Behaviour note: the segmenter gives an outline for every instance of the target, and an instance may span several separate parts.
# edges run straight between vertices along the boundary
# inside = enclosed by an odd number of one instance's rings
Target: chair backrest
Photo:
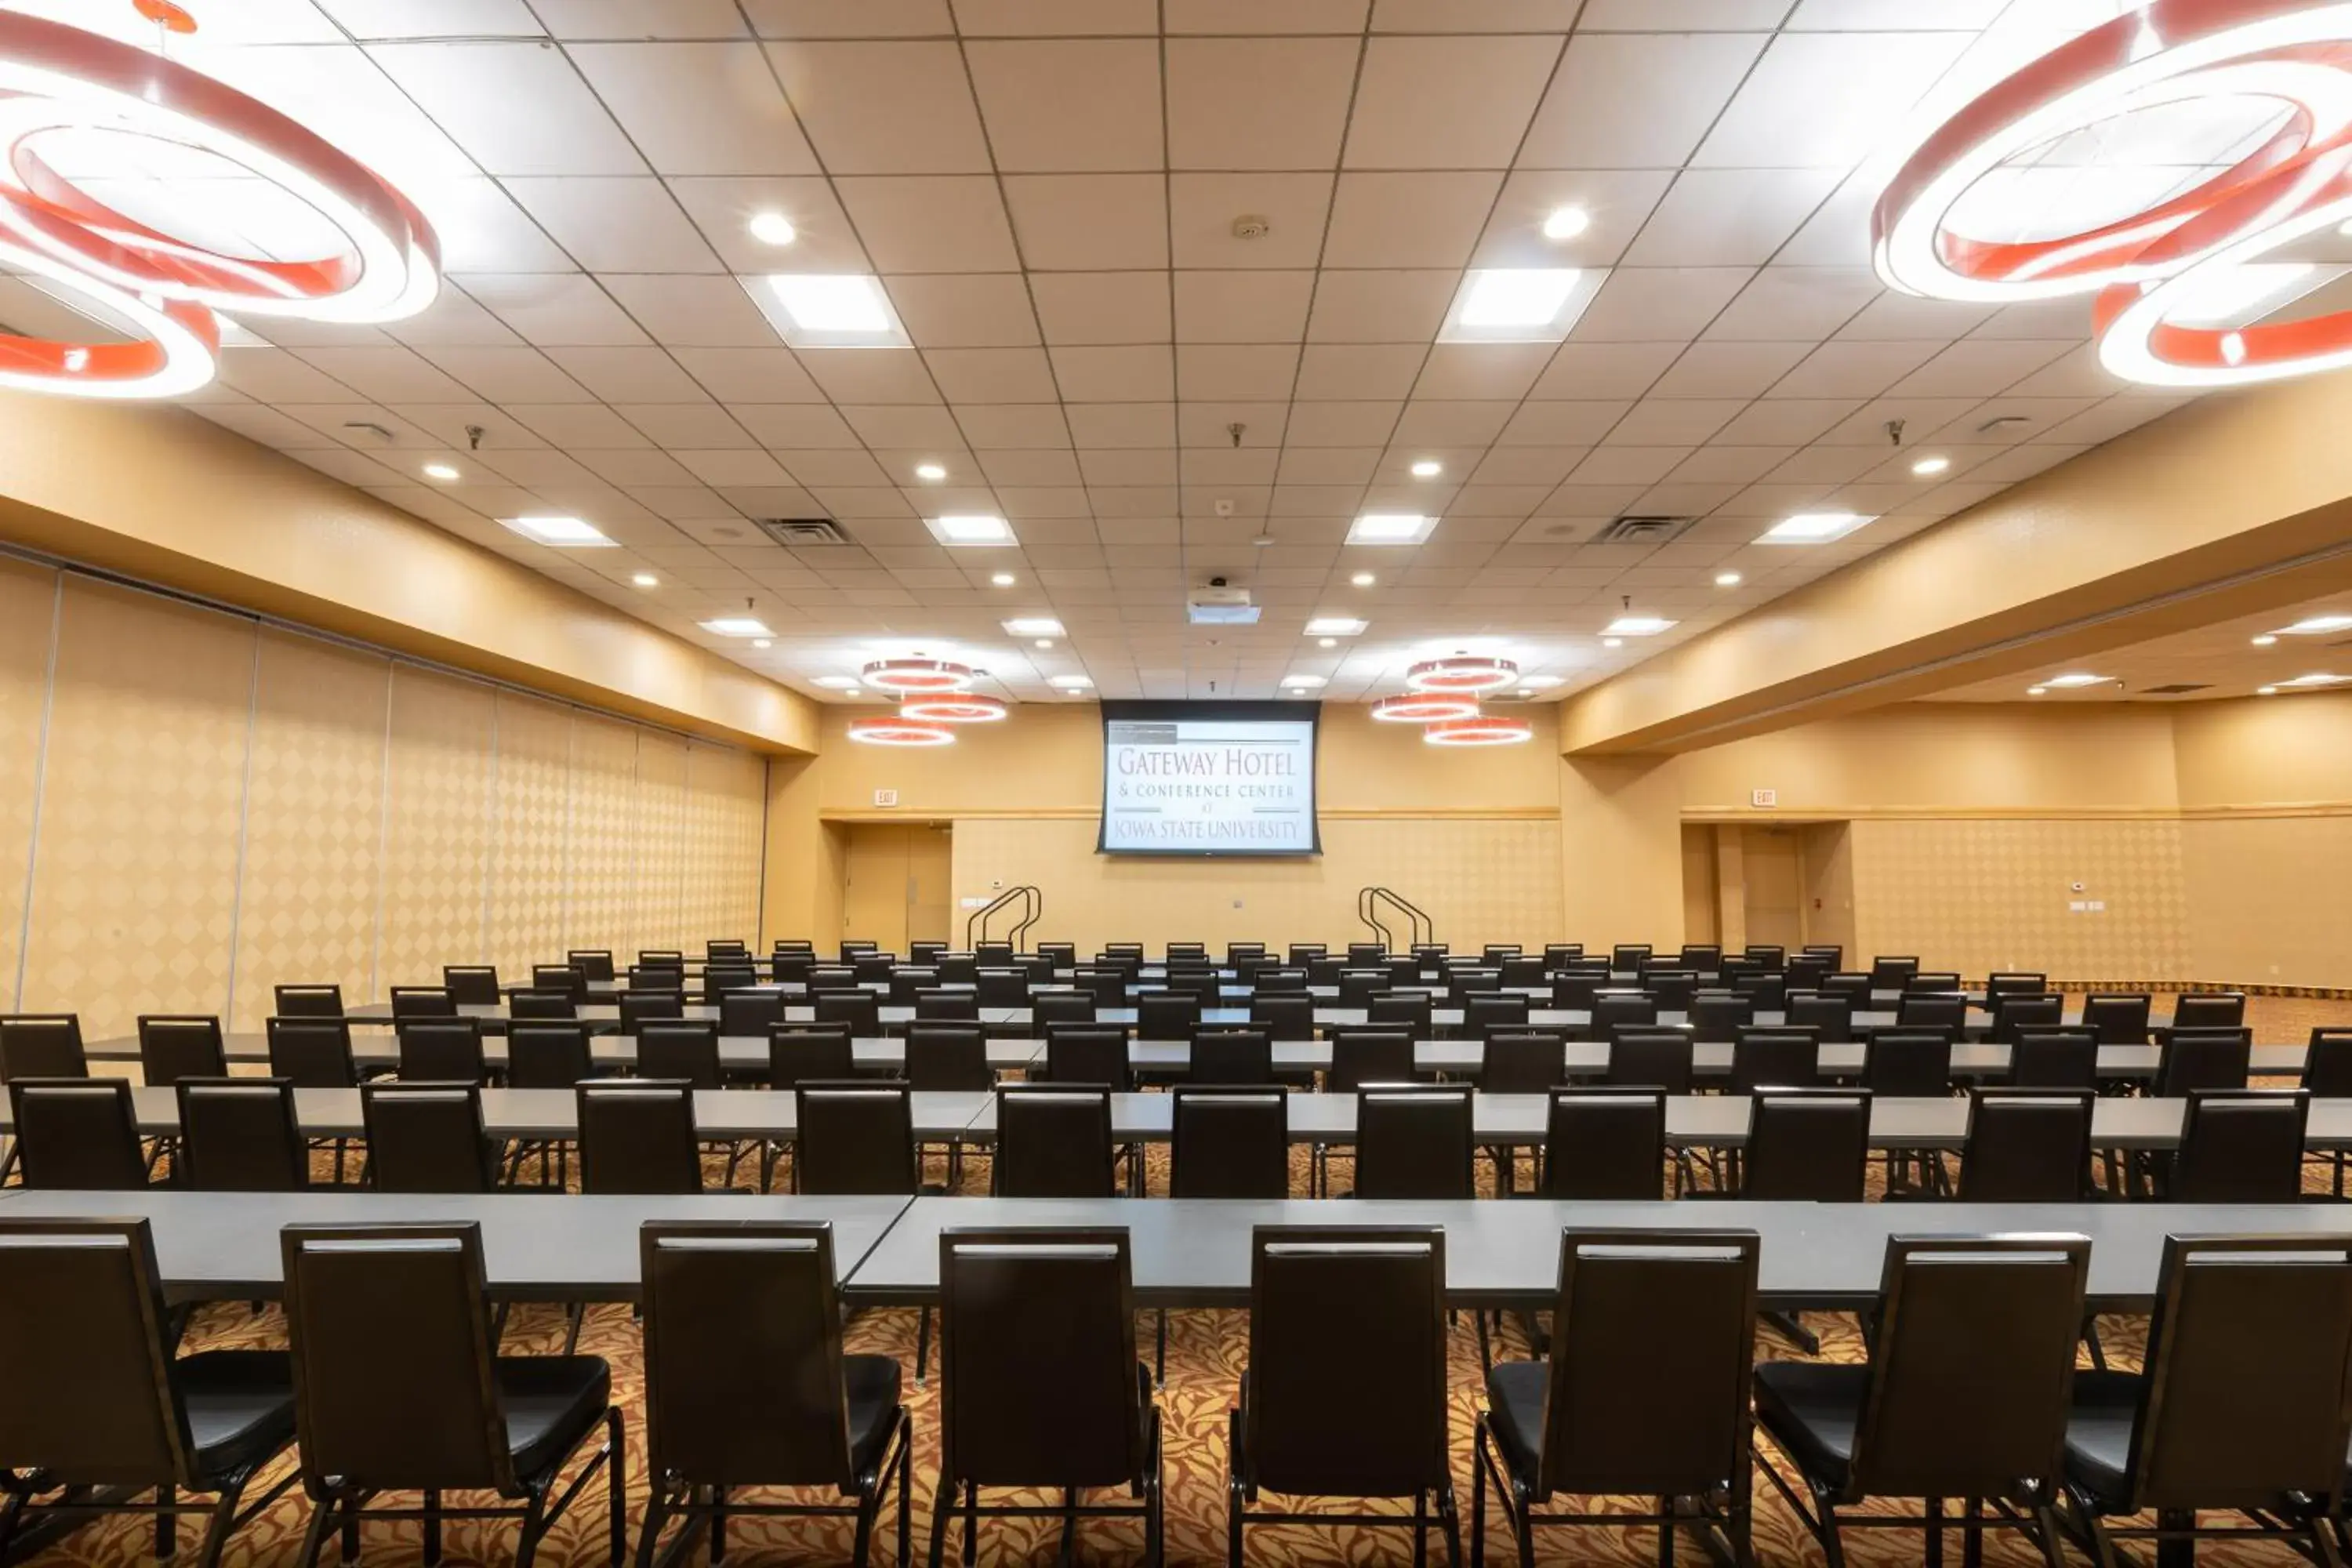
[[[579,971],[585,981],[594,983],[610,983],[615,979],[615,963],[613,950],[569,950],[566,954],[566,964]]]
[[[704,1223],[649,1222],[640,1231],[646,1420],[651,1468],[656,1478],[717,1486],[832,1486],[846,1492],[856,1489],[831,1224],[728,1220]]]
[[[914,1016],[919,1020],[977,1022],[982,998],[977,992],[933,989],[917,993]],[[990,999],[990,1005],[1025,1005],[1028,1000],[1024,981],[1019,987],[1017,1001]]]
[[[854,980],[861,984],[871,982],[887,981],[895,966],[895,960],[891,955],[875,952],[862,952],[846,957],[851,965]]]
[[[1484,1093],[1544,1093],[1566,1081],[1565,1037],[1559,1030],[1517,1030],[1491,1033],[1484,1042],[1478,1088]]]
[[[856,1077],[853,1037],[845,1025],[776,1025],[768,1031],[770,1047],[767,1087],[776,1090],[790,1090],[804,1081],[843,1081]]]
[[[2188,1095],[2179,1147],[2173,1163],[2166,1195],[2179,1203],[2291,1203],[2298,1201],[2310,1097],[2306,1090],[2239,1089],[2198,1089]]]
[[[1733,994],[1746,1001],[1757,1011],[1782,1011],[1787,1007],[1788,984],[1785,974],[1773,971],[1733,973],[1726,976]]]
[[[576,1004],[586,999],[586,974],[575,965],[566,964],[533,964],[532,970],[531,990],[556,993],[563,995]]]
[[[88,1065],[78,1014],[12,1015],[0,1016],[0,1082],[22,1078],[41,1079],[88,1078]]]
[[[2101,1042],[2094,1031],[2083,1028],[2024,1028],[2010,1045],[2010,1065],[2006,1081],[2012,1087],[2046,1089],[2095,1089],[2097,1083],[2097,1058]]]
[[[1097,1014],[1097,1003],[1094,995],[1083,991],[1041,993],[1033,997],[1031,1003],[1033,1025],[1043,1031],[1056,1024],[1095,1024]]]
[[[1865,1043],[1863,1085],[1877,1095],[1935,1098],[1951,1093],[1952,1033],[1946,1028],[1876,1030]]]
[[[627,970],[628,991],[623,994],[656,994],[675,996],[682,1001],[685,988],[685,978],[682,971],[675,968],[633,964]]]
[[[1848,996],[1818,992],[1791,991],[1787,994],[1783,1013],[1785,1026],[1814,1029],[1817,1038],[1823,1043],[1844,1043],[1852,1039],[1853,1005]]]
[[[1750,1094],[1766,1088],[1807,1088],[1819,1083],[1820,1037],[1809,1026],[1751,1027],[1738,1031],[1734,1039],[1727,1091],[1734,1094]]]
[[[975,943],[972,954],[977,963],[1000,966],[1011,964],[1016,956],[1013,942],[1003,941],[986,941]]]
[[[1192,1037],[1188,1081],[1198,1084],[1226,1085],[1263,1084],[1272,1081],[1272,1043],[1270,1035],[1263,1028],[1236,1029],[1197,1030]]]
[[[1076,949],[1074,943],[1064,942],[1040,942],[1034,945],[1038,956],[1057,970],[1075,967],[1076,962]]]
[[[1123,1027],[1089,1023],[1055,1023],[1045,1026],[1046,1078],[1055,1082],[1105,1085],[1115,1092],[1127,1092],[1132,1086],[1128,1036]]]
[[[784,1021],[786,1003],[782,994],[763,991],[735,991],[722,994],[719,1002],[719,1033],[733,1037],[764,1037],[772,1026]]]
[[[722,1087],[718,1025],[707,1021],[654,1020],[640,1026],[636,1037],[636,1073],[642,1078],[682,1080],[696,1089],[715,1089]]]
[[[940,974],[936,966],[910,965],[895,966],[890,976],[887,997],[892,1005],[912,1006],[919,992],[940,988]]]
[[[793,1167],[795,1191],[807,1195],[915,1195],[919,1184],[908,1087],[905,1082],[869,1079],[830,1082],[803,1080],[795,1085],[796,1127]]]
[[[1655,1088],[1605,1088],[1554,1089],[1548,1114],[1542,1184],[1544,1196],[1556,1200],[1641,1201],[1661,1198],[1665,1148],[1666,1093]]]
[[[1237,1451],[1236,1485],[1311,1495],[1399,1496],[1444,1487],[1448,1479],[1448,1400],[1444,1231],[1440,1226],[1343,1227],[1260,1226],[1253,1233],[1244,1440]]]
[[[352,1088],[358,1083],[349,1022],[339,1015],[332,1017],[317,1016],[271,1017],[266,1023],[269,1074],[293,1082],[299,1088]]]
[[[1822,981],[1836,970],[1843,957],[1808,952],[1802,952],[1785,957],[1781,970],[1790,989],[1816,989]]]
[[[596,1074],[587,1026],[576,1022],[525,1022],[509,1025],[507,1038],[507,1083],[518,1089],[565,1089]]]
[[[130,1085],[123,1079],[23,1078],[9,1079],[15,1142],[23,1185],[35,1190],[130,1190],[147,1186],[147,1162],[141,1148]]]
[[[2284,1493],[2304,1493],[2324,1513],[2342,1493],[2352,1405],[2347,1398],[2347,1372],[2352,1372],[2352,1252],[2340,1237],[2284,1234],[2273,1237],[2168,1236],[2165,1244],[2126,1468],[2132,1510],[2274,1507]]]
[[[1643,964],[1653,956],[1653,946],[1646,943],[1633,944],[1620,943],[1612,947],[1610,966],[1613,973],[1638,973]]]
[[[937,984],[977,986],[979,981],[979,958],[971,954],[942,954],[935,965]]]
[[[692,1085],[685,1080],[640,1078],[583,1082],[574,1087],[578,1134],[580,1190],[587,1194],[692,1194],[703,1191],[699,1141],[696,1131]]]
[[[1168,963],[1197,963],[1207,959],[1207,948],[1205,943],[1197,941],[1179,942],[1171,941],[1164,947],[1164,958]]]
[[[661,968],[682,973],[685,963],[683,950],[640,950],[637,955],[637,964],[650,968]],[[860,944],[844,943],[845,952],[853,946],[869,946],[872,944]]]
[[[2245,1089],[2251,1068],[2251,1031],[2241,1027],[2170,1028],[2162,1037],[2158,1069],[2150,1092],[2160,1098],[2183,1098],[2200,1089]]]
[[[1396,985],[1408,986],[1418,984],[1422,983],[1423,963],[1417,956],[1391,954],[1381,961],[1381,966]]]
[[[1122,1007],[1128,1005],[1126,973],[1116,967],[1095,965],[1075,966],[1072,972],[1073,984],[1082,992],[1090,994],[1097,1007]]]
[[[1367,1017],[1370,1024],[1403,1026],[1419,1037],[1432,1032],[1433,1001],[1425,992],[1376,994],[1370,1001]]]
[[[1313,1039],[1315,1027],[1313,1000],[1307,995],[1259,994],[1251,1003],[1251,1018],[1254,1023],[1264,1026],[1272,1038],[1291,1041]]]
[[[1966,1026],[1969,1004],[1965,997],[1956,993],[1925,992],[1906,993],[1897,1002],[1897,1026],[1905,1028],[1936,1028],[1958,1032]]]
[[[906,1077],[913,1089],[929,1091],[984,1091],[994,1087],[994,1075],[988,1063],[985,1026],[974,1022],[920,1022],[908,1026],[905,1037]]]
[[[1138,1037],[1149,1039],[1188,1039],[1198,1026],[1202,1009],[1198,999],[1191,994],[1170,992],[1145,992],[1137,996]]]
[[[642,990],[634,988],[620,994],[618,1000],[620,1020],[624,1030],[633,1032],[646,1022],[656,1020],[675,1020],[683,1018],[684,993],[671,990]]]
[[[1935,972],[1916,971],[1906,977],[1900,987],[1900,994],[1904,998],[1917,995],[1955,996],[1961,994],[1962,981],[1958,972]],[[2000,988],[1989,986],[1989,990],[1996,994],[2000,994]],[[2038,994],[2042,987],[2031,988]],[[2016,991],[2021,987],[2011,986],[2008,990]]]
[[[1686,1012],[1695,998],[1698,984],[1696,972],[1684,969],[1663,970],[1653,968],[1645,971],[1641,983],[1644,990],[1660,1009]]]
[[[1549,967],[1556,968],[1567,963],[1580,960],[1584,954],[1584,945],[1580,942],[1557,942],[1546,944],[1543,951],[1543,960]]]
[[[1957,1195],[1970,1202],[2080,1202],[2087,1189],[2095,1095],[2089,1089],[1973,1089]]]
[[[702,995],[706,1003],[717,1003],[734,993],[751,990],[761,984],[757,970],[749,961],[736,963],[707,963],[702,980]]]
[[[223,1078],[228,1075],[224,1039],[218,1017],[208,1016],[142,1016],[137,1021],[142,1079],[149,1087],[170,1087],[183,1078]]]
[[[415,1081],[482,1083],[487,1079],[487,1070],[480,1024],[473,1018],[433,1017],[404,1020],[397,1028],[398,1076],[404,1080]]]
[[[2021,1029],[2063,1027],[2063,998],[2054,994],[2032,994],[2011,992],[1989,997],[1992,1021],[1988,1036],[1996,1042],[2013,1043]]]
[[[2171,1025],[2175,1029],[2192,1028],[2236,1028],[2244,1025],[2245,996],[2241,993],[2189,993],[2175,998]]]
[[[1621,1231],[1570,1228],[1563,1231],[1542,1440],[1533,1500],[1544,1501],[1555,1493],[1690,1496],[1739,1489],[1749,1464],[1749,1379],[1754,1350],[1759,1239],[1754,1231]]]
[[[1612,1030],[1623,1026],[1654,1026],[1658,1023],[1659,1002],[1647,994],[1603,993],[1597,995],[1591,1010],[1591,1033],[1594,1038],[1612,1038]]]
[[[370,1179],[378,1192],[421,1194],[485,1193],[497,1186],[496,1153],[487,1136],[478,1085],[469,1082],[373,1082],[361,1085],[363,1122],[368,1138]]]
[[[390,987],[390,1001],[394,1019],[423,1018],[447,1018],[457,1016],[456,1001],[444,987],[396,986]]]
[[[1695,994],[1687,1014],[1695,1038],[1712,1043],[1733,1039],[1738,1028],[1752,1026],[1759,1003],[1750,994],[1704,990]]]
[[[195,1479],[190,1461],[194,1443],[173,1375],[172,1342],[176,1336],[160,1286],[150,1225],[146,1218],[0,1220],[0,1382],[10,1393],[0,1404],[0,1465],[21,1474],[38,1471],[48,1486],[126,1486],[138,1489]]]
[[[1849,1496],[1998,1496],[2025,1481],[2055,1482],[2060,1473],[2077,1343],[2082,1332],[2091,1240],[2079,1235],[1888,1238],[1868,1381],[1853,1437]]]
[[[2093,1031],[2101,1044],[2145,1045],[2147,1041],[2152,999],[2147,993],[2092,993],[2085,995],[2083,1005],[2083,1025]]]
[[[1749,1200],[1861,1202],[1864,1195],[1872,1099],[1866,1091],[1813,1090],[1759,1093],[1751,1100],[1751,1121],[1741,1164],[1740,1197]]]
[[[1466,1087],[1411,1085],[1369,1087],[1359,1093],[1355,1188],[1358,1197],[1451,1200],[1475,1198],[1473,1094]]]
[[[495,1005],[504,998],[496,968],[490,965],[444,965],[444,986],[454,1003]]]
[[[1548,973],[1545,959],[1532,955],[1515,955],[1502,960],[1498,966],[1498,983],[1505,988],[1532,988],[1544,986]]]
[[[344,1016],[344,1006],[339,984],[277,984],[273,991],[275,1016],[289,1017],[341,1017]]]
[[[2311,1032],[2301,1085],[2315,1098],[2352,1098],[2352,1028],[2315,1026]]]
[[[1404,1083],[1414,1079],[1414,1040],[1405,1030],[1365,1026],[1336,1029],[1330,1037],[1331,1064],[1325,1087],[1331,1092],[1355,1092],[1367,1083]]]
[[[997,1134],[992,1170],[995,1195],[1005,1197],[1106,1198],[1117,1194],[1109,1089],[1097,1084],[1054,1082],[1000,1086],[995,1091]]]
[[[1484,1037],[1500,1030],[1524,1029],[1528,1025],[1529,1011],[1528,997],[1517,994],[1475,994],[1465,999],[1465,1025],[1467,1033]]]
[[[291,1355],[301,1474],[313,1497],[342,1483],[367,1489],[491,1490],[509,1497],[519,1495],[493,1357],[478,1225],[470,1223],[355,1226],[289,1226],[281,1233],[286,1320]]]
[[[1287,1090],[1277,1085],[1219,1087],[1179,1083],[1171,1089],[1171,1129],[1170,1196],[1180,1197],[1280,1198],[1288,1194]]]
[[[1608,1064],[1602,1081],[1612,1086],[1657,1089],[1675,1097],[1690,1093],[1694,1069],[1695,1042],[1689,1031],[1660,1027],[1622,1029],[1611,1042]]]
[[[309,1186],[309,1155],[296,1113],[293,1084],[285,1079],[227,1077],[207,1078],[184,1077],[175,1083],[180,1129],[173,1174],[180,1185],[205,1191],[296,1191]]]
[[[1473,995],[1496,994],[1500,985],[1499,971],[1494,968],[1475,967],[1450,961],[1444,975],[1448,997],[1457,1005],[1465,1005]]]
[[[1871,989],[1900,989],[1907,978],[1920,969],[1920,960],[1916,956],[1898,956],[1880,955],[1874,958],[1869,973]]]
[[[872,1037],[881,1035],[878,1001],[871,994],[859,991],[821,991],[814,994],[813,1017],[818,1023],[838,1023],[849,1025],[854,1037]]]
[[[578,1018],[578,1003],[566,991],[552,989],[531,989],[513,992],[509,999],[509,1018],[556,1021],[566,1021]]]
[[[949,1227],[940,1233],[940,1432],[943,1485],[1100,1487],[1135,1483],[1144,1469],[1146,1387],[1138,1375],[1129,1239],[1126,1229],[997,1230]]]

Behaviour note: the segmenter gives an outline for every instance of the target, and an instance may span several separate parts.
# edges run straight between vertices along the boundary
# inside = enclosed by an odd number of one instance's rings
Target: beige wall
[[[92,1038],[128,1032],[141,1012],[207,1012],[257,1028],[276,983],[335,981],[352,1000],[379,996],[391,983],[433,983],[444,963],[494,962],[513,972],[576,946],[676,946],[752,934],[759,898],[765,769],[762,759],[175,601],[0,558],[0,997],[10,1010],[79,1012]]]

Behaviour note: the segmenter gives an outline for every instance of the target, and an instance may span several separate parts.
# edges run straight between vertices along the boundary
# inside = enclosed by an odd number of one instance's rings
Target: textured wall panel
[[[493,808],[496,825],[488,872],[488,959],[505,978],[527,980],[531,963],[557,960],[569,944],[566,850],[569,837],[571,720],[570,710],[501,690],[496,696],[496,757],[493,773]]]
[[[236,981],[231,1027],[261,1029],[278,984],[338,984],[352,1000],[373,994],[382,874],[387,708],[393,670],[387,658],[266,628],[262,630],[246,844],[238,906]]]
[[[90,1038],[126,1034],[141,1012],[225,1013],[228,997],[236,878],[257,641],[252,623],[146,595],[71,579],[65,589],[31,905],[23,1004],[31,1011],[77,1010]]]
[[[571,728],[572,809],[567,854],[570,902],[565,948],[608,949],[624,962],[631,952],[635,840],[635,775],[639,731],[628,724],[575,712]]]
[[[633,937],[628,949],[683,949],[704,941],[703,934],[687,929],[684,904],[684,868],[687,805],[687,742],[675,737],[644,731],[639,737],[635,781]]]
[[[684,906],[688,942],[698,943],[712,938],[755,941],[766,773],[761,760],[752,754],[697,743],[688,749]]]
[[[58,578],[56,572],[0,559],[0,1007],[16,1008],[39,780],[44,713],[47,702]]]
[[[492,829],[490,768],[495,707],[492,689],[398,665],[392,679],[390,795],[379,986],[439,984],[443,964],[485,963],[486,879]]]

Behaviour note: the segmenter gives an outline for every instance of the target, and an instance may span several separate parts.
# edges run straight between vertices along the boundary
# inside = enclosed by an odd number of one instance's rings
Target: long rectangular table
[[[857,1037],[852,1043],[854,1063],[860,1072],[897,1072],[904,1069],[906,1043],[901,1037]],[[730,1072],[763,1072],[769,1065],[769,1041],[761,1036],[719,1036],[720,1067]],[[985,1043],[989,1063],[998,1072],[1030,1068],[1045,1048],[1043,1039],[991,1036]],[[636,1065],[636,1037],[618,1033],[591,1037],[591,1059],[601,1071],[632,1070]],[[388,1036],[356,1035],[353,1039],[352,1062],[362,1072],[390,1071],[398,1066],[397,1043]],[[268,1064],[268,1037],[263,1034],[241,1032],[224,1035],[225,1056],[233,1068]],[[97,1041],[87,1046],[86,1055],[92,1063],[136,1062],[142,1058],[136,1038],[125,1037]],[[484,1038],[484,1060],[491,1069],[504,1071],[509,1059],[505,1037],[490,1036]]]

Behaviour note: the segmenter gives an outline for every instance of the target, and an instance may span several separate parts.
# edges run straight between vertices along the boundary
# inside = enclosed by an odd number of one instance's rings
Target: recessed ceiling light
[[[814,679],[813,684],[824,688],[846,690],[857,689],[858,682],[856,679],[843,676],[824,676]]]
[[[982,514],[950,514],[926,520],[926,526],[942,544],[953,547],[1010,546],[1017,542],[1010,526],[1003,517]]]
[[[1073,690],[1090,689],[1094,683],[1086,675],[1056,675],[1050,679],[1050,685],[1063,689]]]
[[[2276,634],[2258,634],[2250,639],[2252,646],[2260,647],[2268,647],[2275,645],[2278,640]]]
[[[1428,537],[1437,520],[1433,517],[1417,514],[1369,513],[1357,517],[1349,530],[1345,542],[1359,545],[1409,545],[1420,543]]]
[[[1919,458],[1911,465],[1911,472],[1917,477],[1933,477],[1948,471],[1951,466],[1951,459],[1943,456],[1930,456]]]
[[[433,462],[423,466],[422,471],[426,477],[442,481],[452,481],[461,478],[460,470],[447,463]]]
[[[1529,328],[1548,326],[1560,314],[1582,275],[1577,268],[1514,268],[1475,271],[1458,317],[1459,324],[1466,328]]]
[[[1532,697],[1535,693],[1535,689],[1528,686],[1522,686],[1517,689],[1517,695],[1523,697]]]
[[[1281,683],[1284,688],[1293,689],[1309,689],[1320,688],[1327,684],[1326,678],[1314,675],[1299,674],[1285,677]]]
[[[2039,697],[2046,694],[2046,687],[2037,685],[2028,688],[2028,695],[2033,697]]]
[[[747,616],[712,617],[699,623],[702,628],[717,635],[738,637],[761,638],[772,637],[770,629],[758,617]]]
[[[656,574],[642,572],[634,574],[631,580],[634,585],[642,588],[651,588],[658,585],[659,580]]]
[[[615,542],[583,519],[567,516],[523,516],[499,519],[501,525],[538,542],[553,546],[571,547],[611,547]]]
[[[1033,647],[1041,649],[1050,649],[1055,646],[1054,639],[1042,637],[1034,640]]]
[[[1423,459],[1412,463],[1410,468],[1410,471],[1413,477],[1420,479],[1429,479],[1438,477],[1443,471],[1443,463],[1431,459]]]
[[[1305,629],[1307,635],[1319,637],[1341,637],[1360,635],[1366,629],[1367,622],[1358,618],[1339,616],[1319,616],[1310,619],[1307,624]]]
[[[1743,580],[1742,574],[1736,571],[1724,571],[1716,574],[1714,581],[1718,587],[1731,587],[1739,585]]]
[[[2352,614],[2333,613],[2309,616],[2279,629],[2283,634],[2301,636],[2326,634],[2352,628]]]
[[[1318,639],[1318,647],[1325,649],[1336,648],[1339,645],[1337,637],[1326,637]]]
[[[1562,678],[1551,676],[1523,676],[1522,684],[1526,687],[1535,689],[1546,689],[1554,688],[1563,684]]]
[[[779,273],[740,279],[786,342],[808,346],[904,344],[908,340],[877,279],[870,275]]]
[[[1375,574],[1369,572],[1360,572],[1353,574],[1350,579],[1352,584],[1359,587],[1367,587],[1375,585],[1377,579]]]
[[[1795,514],[1776,524],[1757,539],[1756,542],[1776,544],[1802,544],[1832,542],[1843,537],[1873,521],[1873,517],[1852,512],[1817,512]]]
[[[1013,585],[1016,581],[1014,574],[1008,573],[996,573],[991,577],[992,584],[998,587],[1008,587]]]
[[[1003,630],[1009,635],[1018,637],[1057,637],[1064,633],[1063,625],[1056,618],[1038,616],[1010,618],[1002,623]]]
[[[2086,672],[2069,672],[2047,678],[2042,684],[2048,687],[2061,689],[2080,689],[2110,683],[2115,678]]]
[[[772,647],[772,641],[765,637],[752,639],[751,646],[756,649],[764,650]]]
[[[1602,638],[1602,645],[1604,648],[1613,649],[1622,648],[1623,645],[1622,637],[1610,637]]]
[[[1675,620],[1649,616],[1625,615],[1616,618],[1604,628],[1604,633],[1613,637],[1657,636],[1678,624]]]
[[[797,237],[796,226],[782,213],[770,210],[754,214],[746,226],[751,237],[768,245],[785,246],[793,243]]]
[[[2255,695],[2266,697],[2276,694],[2278,689],[2274,686],[2265,685],[2256,689]],[[2347,225],[2347,229],[2352,229],[2352,225]],[[2352,234],[2347,234],[2347,237],[2352,237]]]
[[[947,476],[947,468],[939,463],[927,462],[917,465],[914,472],[918,478],[926,481],[937,481],[944,479]]]
[[[1580,206],[1570,205],[1556,208],[1546,216],[1540,229],[1546,238],[1557,241],[1574,239],[1588,231],[1591,221],[1590,214]]]

